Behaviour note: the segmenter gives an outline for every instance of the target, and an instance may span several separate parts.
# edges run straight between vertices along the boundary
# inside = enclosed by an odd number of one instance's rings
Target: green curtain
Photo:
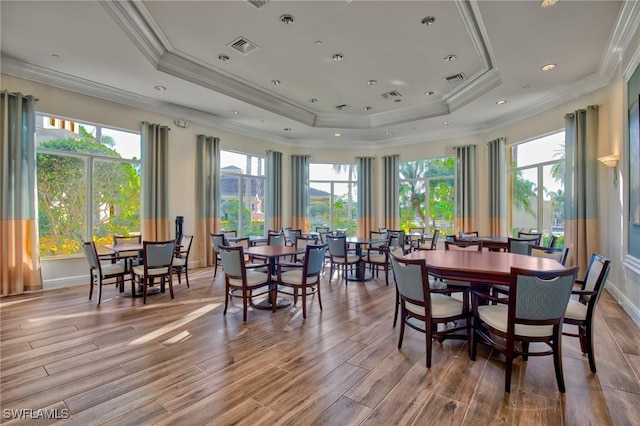
[[[455,147],[455,158],[456,162],[455,169],[455,202],[454,225],[455,232],[467,232],[476,230],[475,211],[475,203],[476,193],[475,189],[476,175],[476,148],[474,144],[469,146]]]
[[[375,222],[373,204],[373,195],[374,191],[373,184],[374,157],[358,157],[357,192],[357,236],[363,238],[369,237],[370,231],[374,230]]]
[[[383,226],[388,229],[393,230],[398,230],[399,212],[399,187],[398,164],[399,155],[382,156],[383,170]]]
[[[303,233],[310,231],[309,206],[309,155],[293,155],[291,158],[291,172],[292,176],[291,191],[291,225],[293,229],[301,229]]]
[[[266,190],[266,211],[268,222],[268,229],[276,230],[283,228],[282,219],[282,152],[268,150],[266,158],[267,192]]]
[[[503,136],[494,140],[488,142],[488,205],[489,235],[494,236],[507,236],[506,221],[506,175],[507,177],[505,154],[506,156],[505,146],[506,140]]]
[[[0,115],[1,153],[0,166],[1,210],[0,227],[1,252],[0,260],[1,296],[42,289],[42,277],[39,253],[39,242],[37,218],[35,130],[35,109],[36,99],[32,96],[25,96],[19,93],[9,93],[5,91],[1,92]]]
[[[569,248],[567,264],[579,266],[581,275],[585,273],[591,254],[598,251],[597,182],[598,106],[588,106],[587,108],[578,110],[565,116],[565,222],[564,227],[565,247]]]
[[[141,220],[143,240],[154,241],[165,241],[170,239],[169,227],[168,184],[169,180],[168,173],[168,161],[169,127],[141,121],[142,165],[141,188]]]
[[[210,234],[219,234],[220,226],[220,139],[203,135],[197,135],[196,189],[197,193],[196,199],[198,215],[198,223],[196,241],[199,257],[199,265],[203,267],[215,265],[216,260],[210,240]]]

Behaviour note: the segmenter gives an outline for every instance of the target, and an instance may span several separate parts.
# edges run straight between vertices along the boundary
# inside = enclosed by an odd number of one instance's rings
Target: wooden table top
[[[304,253],[306,251],[303,249],[299,249],[295,247],[290,246],[268,245],[263,246],[255,246],[248,248],[244,248],[244,253],[252,256],[267,257],[276,257],[300,254]]]
[[[104,247],[108,249],[117,253],[121,252],[130,251],[143,251],[143,243],[121,243],[119,244],[105,244]]]
[[[565,269],[560,263],[553,259],[530,256],[504,252],[491,252],[487,251],[475,252],[468,251],[438,250],[426,251],[422,250],[409,253],[406,257],[412,259],[425,259],[431,273],[442,278],[464,281],[492,284],[509,284],[511,267],[543,271]]]

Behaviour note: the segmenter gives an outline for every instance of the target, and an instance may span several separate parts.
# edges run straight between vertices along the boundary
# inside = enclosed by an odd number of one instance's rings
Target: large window
[[[439,229],[442,234],[453,234],[454,182],[454,167],[455,163],[453,157],[440,158],[405,162],[399,163],[400,192],[399,204],[400,214],[400,227],[407,232],[411,227],[422,227],[426,230]]]
[[[353,236],[357,233],[357,166],[353,164],[310,164],[310,187],[309,191],[310,207],[310,225],[312,230],[319,226],[328,227],[332,230],[347,228],[347,234]]]
[[[37,158],[38,221],[41,257],[79,254],[82,250],[82,241],[92,239],[99,245],[112,242],[112,235],[140,233],[140,139],[139,134],[112,129],[97,125],[38,115],[36,128]]]
[[[511,233],[515,236],[520,230],[543,232],[543,242],[547,243],[552,234],[558,237],[557,246],[564,246],[564,132],[562,131],[550,135],[512,146],[509,150],[511,156],[510,185],[510,215]]]
[[[239,235],[247,236],[256,235],[265,235],[265,215],[264,211],[265,191],[265,158],[261,157],[221,150],[221,228],[225,231],[237,230]]]

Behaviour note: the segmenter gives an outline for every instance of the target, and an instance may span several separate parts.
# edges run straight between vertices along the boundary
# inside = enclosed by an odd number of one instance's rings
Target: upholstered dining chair
[[[370,231],[370,241],[380,241],[375,243],[370,243],[368,250],[363,251],[361,259],[364,263],[370,267],[372,274],[378,275],[379,271],[383,271],[385,276],[385,282],[387,286],[389,284],[388,273],[390,267],[389,258],[390,239],[393,237],[387,233],[383,233],[376,231]]]
[[[286,244],[291,246],[295,246],[297,238],[301,237],[302,235],[302,230],[300,229],[290,229],[288,234],[289,234],[285,242]]]
[[[162,292],[165,290],[165,283],[168,281],[171,299],[174,298],[172,279],[172,263],[174,258],[175,240],[168,241],[143,241],[143,265],[131,266],[132,297],[135,297],[136,277],[142,278],[143,296],[143,304],[147,303],[147,287],[155,284],[155,279],[159,278]]]
[[[421,239],[415,249],[420,250],[436,250],[439,239],[440,233],[440,229],[434,229],[432,235],[430,239]]]
[[[269,232],[267,238],[267,245],[271,245],[284,246],[286,241],[285,237],[283,233],[275,233]]]
[[[460,231],[458,234],[458,238],[461,239],[471,239],[476,238],[479,236],[479,232],[477,231]]]
[[[221,259],[219,255],[219,245],[226,245],[226,242],[224,234],[210,234],[211,243],[213,248],[214,262],[214,280],[217,274],[218,266],[222,264]]]
[[[579,288],[574,288],[572,293],[578,296],[578,299],[570,299],[567,308],[564,319],[564,323],[577,326],[579,333],[562,332],[566,335],[579,338],[581,351],[587,354],[591,371],[596,374],[596,368],[593,339],[593,324],[596,305],[605,286],[607,277],[610,269],[610,260],[594,253],[591,257],[587,271],[583,279],[575,281]]]
[[[559,262],[560,264],[565,265],[568,255],[569,249],[567,248],[554,247],[554,248],[549,247],[537,246],[528,246],[528,254],[535,257],[550,258],[555,260]]]
[[[529,232],[519,231],[517,235],[518,239],[532,239],[536,241],[534,245],[539,246],[542,237],[542,233],[533,232]]]
[[[247,321],[248,306],[252,299],[254,297],[268,293],[271,281],[271,277],[268,263],[247,265],[245,261],[244,248],[241,246],[228,246],[222,245],[219,247],[225,276],[225,304],[223,315],[226,315],[229,299],[231,297],[241,297],[243,304],[243,322]],[[256,269],[266,270],[267,272],[256,271]],[[254,291],[262,288],[262,291],[256,293]],[[273,303],[273,310],[275,310],[275,303]]]
[[[475,360],[477,352],[477,343],[483,343],[505,355],[505,392],[510,393],[513,362],[515,357],[522,356],[525,362],[529,356],[538,356],[553,355],[556,379],[559,391],[565,393],[565,387],[562,366],[561,340],[562,332],[562,323],[578,268],[574,267],[559,270],[543,272],[516,268],[511,268],[510,281],[510,294],[507,300],[495,297],[483,292],[474,292],[472,305],[474,329],[471,345],[471,359]],[[546,348],[530,350],[530,345],[533,341],[546,344]],[[482,300],[492,301],[498,303],[493,305],[480,305]],[[522,346],[516,346],[518,341]]]
[[[337,236],[327,235],[327,243],[330,256],[330,281],[333,275],[334,267],[338,272],[339,275],[341,270],[346,286],[347,282],[347,274],[349,270],[352,270],[357,267],[360,260],[360,256],[353,254],[354,252],[347,249],[346,235]]]
[[[101,303],[102,288],[104,280],[115,279],[115,282],[122,292],[124,283],[124,279],[126,272],[124,263],[115,263],[101,264],[101,259],[97,252],[95,242],[91,241],[83,242],[83,247],[86,258],[89,265],[90,275],[90,287],[89,300],[91,300],[94,286],[98,285],[98,296],[97,305]],[[108,259],[112,258],[110,255]]]
[[[558,237],[555,235],[551,235],[551,236],[548,243],[548,247],[553,248],[555,248],[557,243]]]
[[[406,242],[409,247],[409,250],[417,249],[420,244],[424,243],[425,235],[424,237],[425,231],[425,227],[408,227],[407,240]]]
[[[519,254],[528,255],[530,246],[539,246],[539,240],[534,239],[522,238],[514,238],[508,237],[508,252]]]
[[[317,294],[320,309],[322,310],[322,306],[320,286],[320,276],[323,268],[326,249],[326,245],[317,245],[309,244],[305,246],[304,262],[296,265],[293,264],[283,265],[278,269],[277,278],[279,287],[289,287],[293,290],[289,293],[285,290],[280,291],[285,294],[291,294],[294,298],[294,305],[297,304],[298,295],[302,298],[302,306],[303,318],[306,319],[306,298],[310,295]]]
[[[176,248],[172,265],[173,273],[176,273],[178,277],[178,283],[181,284],[181,276],[184,272],[187,287],[189,287],[188,272],[188,263],[191,245],[193,240],[193,236],[183,234]]]
[[[401,325],[397,349],[401,349],[406,325],[425,334],[426,342],[426,367],[431,369],[432,355],[432,346],[434,338],[440,341],[453,338],[471,340],[471,331],[469,319],[468,289],[454,290],[448,288],[442,289],[431,289],[429,283],[430,272],[424,260],[401,258],[392,253],[391,261],[400,298],[400,311]],[[450,295],[459,291],[464,294],[461,300]],[[457,333],[463,330],[467,333],[461,335]],[[449,322],[457,325],[449,327]],[[457,324],[457,320],[462,320]]]
[[[139,264],[139,251],[135,250],[129,251],[118,251],[116,261],[124,265],[124,266],[128,273],[128,267],[130,263],[137,265]],[[142,240],[141,235],[112,235],[114,245],[123,244],[141,244]],[[134,262],[130,262],[131,259]]]
[[[445,251],[460,251],[481,252],[483,249],[483,245],[482,241],[445,241]],[[469,288],[471,283],[464,281],[446,279],[443,281],[446,286],[462,287]]]

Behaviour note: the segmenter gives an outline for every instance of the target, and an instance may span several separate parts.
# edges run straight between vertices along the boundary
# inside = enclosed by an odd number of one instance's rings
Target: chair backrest
[[[321,230],[323,231],[318,231],[317,230],[319,239],[322,244],[326,244],[326,236],[331,232],[327,230],[328,231]],[[327,229],[329,228],[325,228],[323,229]]]
[[[445,250],[471,251],[482,251],[483,245],[482,241],[445,241]]]
[[[508,252],[527,255],[529,254],[529,246],[539,246],[535,239],[526,239],[514,238],[508,237]]]
[[[597,302],[606,283],[606,281],[610,268],[610,260],[607,259],[597,254],[593,253],[590,260],[583,282],[582,290],[592,291],[595,292],[595,296],[586,296],[582,298],[584,302],[588,302],[591,307]]]
[[[335,236],[346,236],[347,234],[347,228],[336,228]]]
[[[404,238],[405,233],[404,232],[403,230],[388,230],[388,234],[393,237],[396,237],[398,240],[398,244],[402,245],[405,243]]]
[[[307,244],[305,250],[305,254],[303,270],[303,274],[306,276],[314,276],[320,274],[323,268],[325,257],[326,249],[326,245],[321,245]]]
[[[294,245],[296,244],[296,239],[302,236],[302,230],[300,229],[290,229],[288,238],[289,238],[291,244]]]
[[[437,244],[439,240],[440,232],[440,230],[438,229],[434,229],[431,239],[431,249],[434,250],[437,248]]]
[[[294,244],[295,247],[299,249],[305,249],[309,245],[313,245],[317,244],[317,238],[314,236],[301,237],[303,236],[297,238],[295,243]]]
[[[533,245],[539,246],[542,237],[542,233],[538,233],[528,232],[519,231],[518,234],[518,238],[521,239],[533,239],[537,242]]]
[[[455,242],[456,240],[456,235],[454,234],[450,235],[446,235],[445,238],[445,242],[447,241],[451,242]]]
[[[403,244],[402,240],[401,240],[399,235],[389,232],[387,232],[387,244],[390,250],[395,251],[398,247],[402,252],[404,251]]]
[[[141,237],[141,235],[126,235],[128,236],[120,235],[113,235],[113,244],[117,245],[118,244],[139,244],[142,242]]]
[[[145,269],[156,269],[167,268],[171,266],[173,260],[175,245],[174,239],[169,241],[143,241],[143,250],[144,254],[143,259]]]
[[[535,257],[551,258],[557,261],[563,265],[565,265],[568,254],[569,248],[554,248],[538,246],[530,245],[528,248],[528,254]]]
[[[479,232],[477,231],[467,231],[469,232],[460,231],[459,234],[458,233],[460,239],[471,239],[476,238],[479,236]]]
[[[285,237],[283,234],[279,233],[277,234],[269,233],[267,237],[267,245],[284,246],[285,244]]]
[[[211,234],[210,239],[211,237],[211,241],[213,248],[213,249],[217,254],[219,251],[219,246],[222,245],[226,245],[225,236],[222,234]]]
[[[549,240],[548,247],[553,248],[557,247],[556,246],[558,237],[555,235],[551,235],[550,239]]]
[[[180,239],[179,243],[180,247],[176,247],[178,255],[184,259],[188,259],[192,242],[193,240],[193,236],[189,235],[185,235],[183,234]]]
[[[553,324],[560,323],[564,315],[577,273],[578,267],[569,268],[550,271],[540,271],[515,268],[511,268],[509,302],[508,300],[509,320],[508,331],[512,333],[516,323],[534,324]]]
[[[321,227],[317,226],[315,229],[315,230],[318,234],[325,233],[325,234],[331,231],[329,227]]]
[[[250,247],[250,238],[248,237],[241,237],[243,238],[238,238],[228,242],[229,243],[225,245],[238,247],[237,246],[248,248]]]
[[[239,278],[245,281],[246,273],[244,258],[244,246],[231,246],[221,245],[219,248],[219,252],[224,270],[226,275],[233,278]]]
[[[237,230],[231,230],[227,231],[222,231],[222,234],[226,237],[237,237],[238,235],[238,234]]]
[[[100,271],[100,264],[95,243],[94,241],[83,242],[83,247],[86,258],[91,270],[96,270]]]
[[[342,235],[336,236],[327,235],[327,243],[330,254],[333,257],[346,257],[347,251],[346,236]]]
[[[388,231],[389,230],[385,227],[379,227],[378,230],[378,232],[382,232],[387,233]]]
[[[405,298],[412,302],[426,305],[426,316],[430,316],[430,307],[429,286],[426,263],[421,259],[413,259],[401,258],[392,253],[391,256],[391,262],[396,282],[397,289],[401,297]]]
[[[375,250],[379,249],[383,247],[386,247],[387,243],[388,234],[386,232],[374,231],[370,231],[369,239],[372,241],[376,241],[377,242],[370,244],[370,248]]]

